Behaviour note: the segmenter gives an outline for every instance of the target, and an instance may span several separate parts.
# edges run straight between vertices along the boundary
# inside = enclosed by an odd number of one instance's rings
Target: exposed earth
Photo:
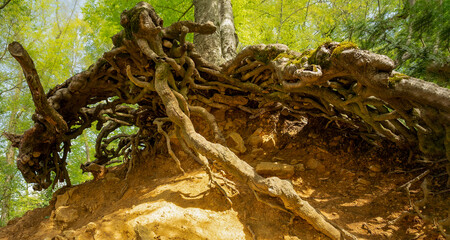
[[[218,179],[232,202],[232,206],[218,187],[210,188],[208,176],[195,161],[181,151],[174,136],[172,146],[187,174],[182,174],[168,154],[164,143],[160,144],[156,156],[144,151],[131,170],[127,171],[126,164],[109,168],[105,175],[80,185],[61,189],[56,192],[49,206],[26,213],[23,217],[10,221],[7,226],[0,229],[0,240],[33,239],[143,239],[281,239],[285,240],[310,239],[328,239],[305,221],[257,200],[253,192],[246,185],[228,176],[224,176],[234,182],[238,193]],[[267,175],[274,175],[291,180],[298,194],[329,219],[361,239],[445,239],[432,222],[425,221],[417,215],[403,213],[412,209],[405,189],[398,188],[427,170],[416,163],[417,157],[386,143],[378,143],[383,147],[376,147],[367,143],[344,126],[323,119],[305,118],[301,120],[286,119],[283,115],[266,113],[249,120],[249,115],[237,110],[225,112],[212,110],[230,146],[247,162]],[[448,191],[434,195],[421,210],[422,214],[437,219],[444,219],[450,206]],[[425,178],[411,184],[411,199],[416,202],[424,197],[420,186]],[[208,137],[209,129],[201,129],[208,124],[194,118],[199,132]],[[433,187],[439,182],[432,182]],[[223,174],[219,169],[214,171]]]

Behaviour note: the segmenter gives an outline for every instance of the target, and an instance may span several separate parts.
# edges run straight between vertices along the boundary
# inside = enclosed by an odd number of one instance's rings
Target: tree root
[[[166,140],[166,143],[168,151],[169,154],[176,163],[178,168],[183,174],[184,176],[185,172],[184,170],[181,166],[180,160],[178,158],[172,150],[171,148],[170,139],[169,135],[162,129],[162,124],[163,124],[169,120],[170,119],[164,118],[158,118],[160,119],[155,119],[153,123],[157,125],[158,132],[164,136]]]
[[[153,8],[148,3],[140,2],[134,8],[124,12],[121,17],[121,24],[125,29],[113,37],[114,48],[97,61],[91,68],[74,76],[52,89],[45,95],[31,59],[19,43],[12,43],[8,49],[22,66],[36,106],[36,113],[33,117],[34,126],[20,136],[5,134],[19,148],[18,167],[27,182],[35,184],[37,189],[48,188],[51,181],[51,172],[57,173],[54,182],[64,180],[70,184],[65,168],[69,143],[97,120],[96,164],[103,165],[121,155],[127,155],[131,151],[130,171],[142,143],[153,150],[161,139],[159,133],[164,136],[169,153],[183,173],[181,163],[171,149],[168,128],[163,122],[170,121],[184,150],[204,167],[213,183],[228,199],[227,187],[233,193],[233,185],[223,177],[224,185],[215,180],[221,177],[214,174],[209,166],[209,160],[229,174],[249,185],[260,199],[277,199],[280,207],[306,220],[317,229],[333,239],[355,238],[332,223],[305,201],[298,196],[290,182],[276,178],[263,178],[248,164],[240,159],[227,147],[213,116],[204,109],[191,105],[195,100],[215,108],[226,109],[235,107],[251,113],[255,118],[265,111],[281,111],[293,117],[306,113],[312,116],[318,116],[349,126],[359,132],[360,136],[375,144],[385,139],[407,149],[416,149],[426,155],[450,158],[450,90],[412,77],[400,76],[394,70],[395,62],[385,56],[354,48],[336,52],[340,44],[335,42],[327,42],[311,53],[295,53],[282,44],[248,46],[221,68],[209,63],[195,51],[194,45],[185,41],[186,33],[193,32],[207,34],[216,31],[212,23],[200,24],[180,21],[165,29]],[[200,115],[210,125],[214,135],[215,143],[209,141],[196,132],[190,118],[190,112]],[[118,127],[136,125],[140,131],[136,135],[108,137]],[[119,139],[117,149],[109,149],[108,144]],[[424,176],[405,184],[406,189]],[[278,107],[272,108],[266,106],[273,103]],[[137,109],[121,104],[133,104]],[[110,97],[119,98],[108,103]],[[64,141],[65,149],[59,148]],[[62,150],[64,157],[58,158]]]
[[[437,220],[437,219],[424,214],[420,209],[420,208],[425,206],[428,203],[429,197],[431,193],[427,186],[428,182],[427,178],[424,179],[421,185],[422,190],[424,195],[423,199],[415,202],[411,199],[410,188],[412,184],[419,181],[430,173],[430,170],[426,170],[426,171],[399,187],[398,189],[404,189],[408,198],[410,204],[411,210],[403,212],[399,217],[389,222],[391,225],[396,223],[401,220],[407,216],[415,215],[420,217],[423,221],[434,224],[437,230],[447,239],[450,237],[450,234],[446,232],[445,227],[450,228],[450,215],[446,218],[441,220]]]
[[[217,161],[227,172],[249,184],[252,190],[280,198],[283,202],[285,207],[306,220],[318,230],[333,239],[349,238],[356,239],[354,236],[332,225],[324,216],[320,214],[308,203],[300,198],[288,181],[281,180],[275,177],[266,179],[257,174],[253,168],[245,162],[238,158],[230,149],[219,144],[211,143],[195,131],[192,123],[188,116],[183,113],[179,106],[177,99],[173,94],[167,83],[170,74],[169,67],[166,63],[157,63],[155,75],[155,89],[166,107],[166,113],[170,120],[181,129],[182,137],[189,147],[200,154]]]

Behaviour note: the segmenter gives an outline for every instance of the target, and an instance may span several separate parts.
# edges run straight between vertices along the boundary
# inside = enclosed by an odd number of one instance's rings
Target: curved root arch
[[[163,22],[148,3],[141,2],[131,9],[122,13],[121,24],[125,29],[113,37],[114,47],[87,70],[76,75],[54,88],[44,97],[33,62],[24,49],[17,43],[11,43],[9,50],[24,69],[37,108],[33,119],[36,124],[22,135],[5,134],[19,150],[17,164],[27,182],[34,183],[37,190],[51,186],[50,172],[56,172],[56,177],[52,182],[63,181],[70,182],[65,166],[71,140],[77,137],[94,123],[100,131],[96,143],[96,161],[82,166],[83,170],[92,171],[110,163],[118,156],[123,156],[129,163],[140,147],[151,147],[162,139],[158,132],[167,137],[167,128],[176,127],[177,135],[184,150],[205,167],[213,182],[214,175],[208,165],[208,160],[214,160],[228,173],[247,183],[257,196],[264,195],[279,199],[283,209],[303,218],[317,229],[333,239],[355,238],[350,234],[332,224],[321,214],[300,198],[289,182],[275,178],[264,178],[258,175],[253,168],[234,154],[226,145],[212,114],[196,104],[208,105],[215,108],[239,108],[256,116],[262,112],[260,108],[272,102],[281,103],[282,109],[294,117],[305,113],[348,124],[358,130],[363,138],[375,144],[381,139],[387,139],[411,150],[420,149],[421,153],[450,158],[450,90],[441,88],[434,84],[393,72],[394,62],[387,57],[360,50],[351,43],[326,43],[313,51],[297,53],[280,44],[249,46],[222,67],[208,63],[196,52],[193,44],[185,41],[186,33],[211,34],[216,30],[212,23],[200,24],[189,22],[178,22],[168,27],[163,27]],[[214,132],[215,143],[207,140],[194,130],[190,117],[191,113],[199,115],[209,123]],[[139,130],[134,134],[109,135],[122,126],[136,126]],[[116,142],[115,148],[109,148],[111,142]],[[254,108],[255,102],[259,103],[258,108]]]

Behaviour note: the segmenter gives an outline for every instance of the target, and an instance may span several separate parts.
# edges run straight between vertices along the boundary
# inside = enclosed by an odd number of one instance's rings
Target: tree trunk
[[[221,47],[220,32],[218,28],[214,33],[210,35],[194,34],[194,43],[196,46],[198,52],[208,61],[214,64],[218,65],[222,64],[224,60],[222,56],[222,49]],[[219,0],[194,0],[195,13],[194,11],[195,21],[198,23],[205,23],[210,21],[216,26],[220,26],[220,19],[219,14],[220,8],[220,4]]]
[[[213,23],[218,29],[212,34],[210,35],[194,34],[194,43],[196,46],[196,50],[208,61],[216,65],[220,65],[227,61],[231,60],[236,54],[237,38],[235,32],[233,13],[230,0],[194,0],[195,14],[195,21],[198,23],[205,23],[209,21]]]
[[[13,189],[11,189],[11,183],[14,177],[14,173],[6,174],[5,179],[4,189],[2,191],[1,208],[0,223],[5,223],[9,220],[10,205],[11,197]],[[16,127],[18,115],[18,104],[13,104],[12,107],[9,121],[7,130],[10,134],[12,132],[15,133],[16,131]],[[7,148],[6,156],[6,160],[8,165],[13,165],[15,161],[15,157],[16,152],[15,148],[11,142],[9,142]],[[17,88],[15,89],[12,101],[13,102],[17,103],[20,97],[23,80],[23,76],[19,73]]]
[[[229,61],[236,56],[236,48],[238,43],[237,40],[237,36],[235,32],[234,19],[231,2],[230,0],[221,0],[220,19],[221,19],[220,28],[220,32],[222,51],[222,55],[225,61]]]

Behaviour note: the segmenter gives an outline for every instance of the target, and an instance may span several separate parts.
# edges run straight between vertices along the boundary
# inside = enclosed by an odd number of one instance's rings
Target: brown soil
[[[0,229],[0,240],[33,239],[259,239],[329,239],[301,219],[257,201],[252,191],[243,183],[235,181],[239,194],[232,197],[232,207],[217,188],[209,188],[207,175],[192,159],[181,153],[175,141],[173,148],[182,161],[182,167],[188,172],[183,176],[169,156],[160,150],[155,158],[144,152],[126,179],[126,168],[122,166],[110,168],[105,178],[57,191],[49,207],[30,211],[21,218],[12,220],[6,227]],[[388,145],[378,148],[369,145],[343,126],[338,127],[332,122],[326,129],[327,121],[315,119],[296,121],[285,119],[281,116],[266,114],[250,122],[246,114],[239,111],[227,112],[214,112],[226,136],[233,132],[239,133],[246,143],[246,152],[239,156],[253,166],[262,161],[275,161],[294,165],[296,170],[291,180],[300,195],[333,222],[343,227],[361,239],[444,239],[432,225],[413,215],[392,222],[410,207],[406,193],[397,188],[424,171],[408,172],[404,169],[412,169],[411,165],[406,165],[408,154]],[[264,130],[258,135],[266,141],[260,146],[252,147],[246,140],[260,127]],[[413,200],[421,200],[420,181],[411,186]],[[450,209],[450,203],[439,200],[439,209]],[[199,131],[208,136],[209,129],[201,129],[205,124],[198,120]],[[229,147],[235,144],[232,139],[228,138]],[[232,114],[234,121],[226,120]],[[159,149],[166,149],[160,145]]]

